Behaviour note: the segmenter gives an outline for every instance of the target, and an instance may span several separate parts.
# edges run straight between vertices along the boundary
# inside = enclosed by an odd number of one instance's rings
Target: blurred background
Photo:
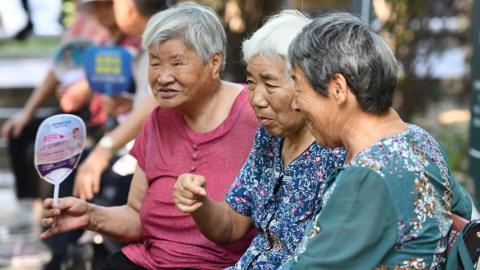
[[[248,0],[199,0],[195,2],[210,6],[217,12],[223,21],[229,40],[227,63],[224,78],[238,82],[245,82],[245,68],[240,59],[241,42],[271,15],[288,8],[298,9],[313,15],[332,10],[346,10],[356,14],[366,21],[389,43],[401,66],[401,74],[395,98],[395,106],[404,120],[417,124],[431,132],[444,146],[448,154],[449,162],[455,176],[470,193],[479,208],[480,192],[480,37],[480,1],[476,0]],[[0,0],[0,126],[12,115],[19,111],[34,87],[39,84],[50,64],[51,59],[60,41],[60,35],[71,24],[76,12],[73,0]],[[0,201],[0,205],[12,205],[0,211],[1,224],[16,222],[20,232],[30,217],[24,211],[30,211],[25,202],[16,202],[13,190],[13,179],[5,150],[5,143],[0,139]],[[0,243],[0,268],[4,260],[11,262],[12,254],[11,247],[3,247]],[[39,112],[40,116],[56,105],[54,96]],[[6,237],[5,229],[0,225],[0,241]],[[49,260],[47,251],[39,261]],[[26,222],[18,223],[22,218]]]

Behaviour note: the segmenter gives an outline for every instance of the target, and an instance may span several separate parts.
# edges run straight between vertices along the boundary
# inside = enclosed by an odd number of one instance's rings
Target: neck
[[[392,108],[388,112],[382,115],[374,115],[361,111],[357,111],[349,115],[348,120],[346,120],[341,132],[341,140],[343,145],[347,151],[346,163],[349,163],[353,157],[363,150],[373,145],[383,138],[397,134],[405,130],[406,126],[405,124],[396,112]]]
[[[303,125],[303,127],[296,132],[288,135],[284,137],[282,148],[282,157],[283,165],[286,166],[294,160],[300,155],[313,143],[315,139],[309,131],[307,125]]]
[[[142,16],[141,16],[136,24],[137,25],[136,30],[135,36],[141,37],[149,19],[148,17]]]
[[[201,133],[207,132],[212,130],[219,126],[228,116],[234,101],[239,91],[236,85],[220,81],[208,86],[210,90],[198,100],[194,102],[195,106],[187,105],[185,110],[181,111],[187,124],[193,131]]]

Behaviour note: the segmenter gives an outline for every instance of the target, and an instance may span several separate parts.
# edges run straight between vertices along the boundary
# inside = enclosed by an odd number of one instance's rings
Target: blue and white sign
[[[93,46],[87,50],[85,54],[84,64],[89,84],[92,90],[110,96],[116,96],[126,91],[130,88],[132,81],[132,73],[131,68],[132,56],[127,50],[121,47],[117,46],[103,47],[105,46]]]

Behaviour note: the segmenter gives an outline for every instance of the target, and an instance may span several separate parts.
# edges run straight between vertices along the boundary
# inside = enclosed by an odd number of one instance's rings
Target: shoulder
[[[171,126],[174,122],[178,121],[178,114],[171,110],[165,109],[159,106],[157,106],[146,118],[144,122],[144,128],[148,128],[165,126]]]
[[[388,198],[391,193],[386,191],[390,190],[384,177],[368,167],[350,166],[341,169],[337,176],[334,179],[334,181],[330,182],[323,196],[323,200],[322,205],[326,205],[334,192],[336,197],[343,194],[348,197],[352,197],[359,196],[359,194],[368,199],[369,196],[373,196],[380,193]]]
[[[367,167],[359,166],[347,166],[341,170],[337,177],[337,181],[338,180],[349,182],[355,182],[359,183],[367,181],[370,182],[384,183],[384,177],[377,172],[377,171]]]
[[[256,129],[259,125],[258,121],[254,112],[248,101],[248,94],[245,89],[244,85],[240,85],[241,89],[237,96],[232,109],[234,111],[238,111],[239,113],[238,115],[240,120],[242,124],[246,124]]]
[[[332,165],[331,166],[339,167],[343,165],[346,156],[346,152],[344,148],[339,147],[335,148],[331,148],[320,145],[318,143],[314,142],[311,147],[309,147],[308,151],[309,151],[314,159],[316,159],[326,166]]]

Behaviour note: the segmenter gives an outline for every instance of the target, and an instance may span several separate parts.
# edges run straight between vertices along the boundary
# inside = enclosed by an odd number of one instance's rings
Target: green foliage
[[[63,24],[66,28],[68,27],[72,24],[76,12],[76,8],[75,4],[73,0],[64,0],[62,7],[62,26]]]
[[[31,57],[41,57],[53,55],[60,41],[59,37],[46,37],[30,36],[27,40],[21,41],[11,40],[0,42],[0,58]]]

